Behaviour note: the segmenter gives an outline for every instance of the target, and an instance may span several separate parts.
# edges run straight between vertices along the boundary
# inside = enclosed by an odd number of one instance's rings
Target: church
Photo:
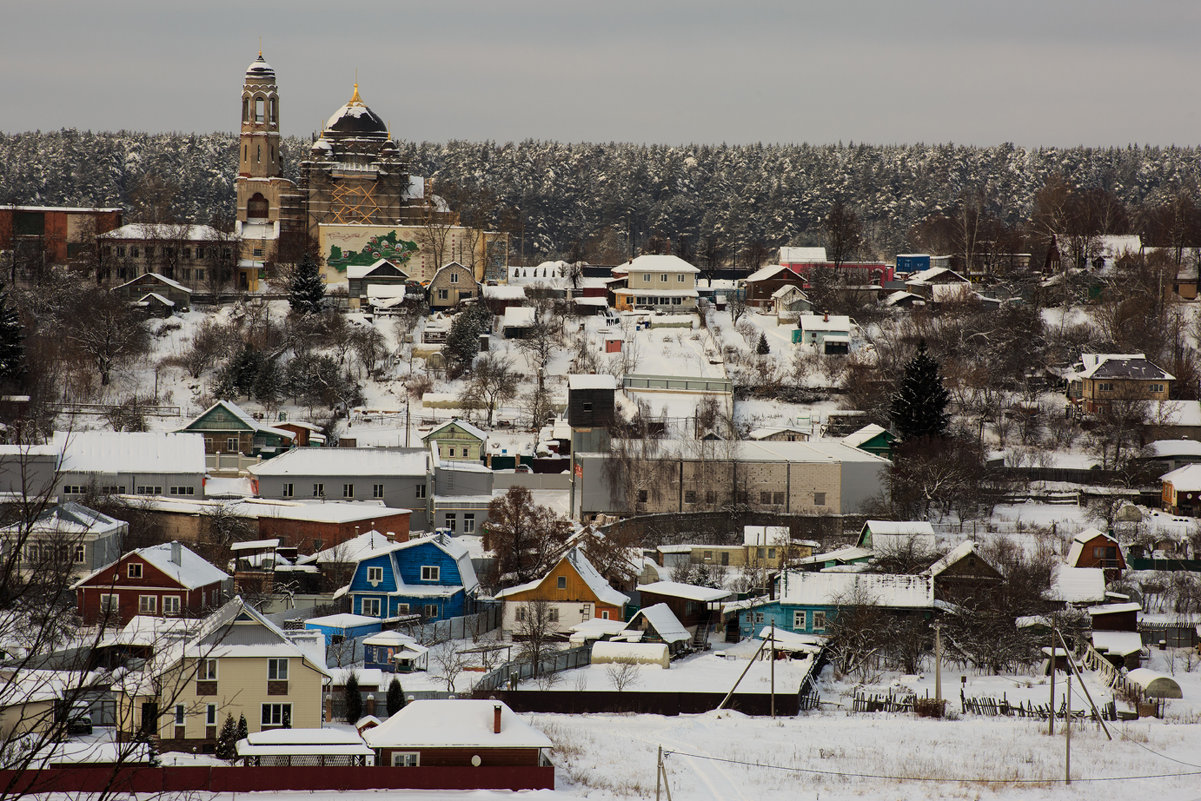
[[[245,71],[242,92],[238,174],[236,180],[236,232],[240,240],[238,280],[241,288],[257,292],[268,262],[294,262],[305,249],[316,248],[324,280],[332,287],[349,285],[349,276],[384,260],[411,281],[427,284],[443,265],[455,261],[469,268],[478,280],[507,263],[507,236],[460,225],[458,214],[431,192],[428,180],[411,174],[384,119],[363,102],[356,81],[350,99],[330,116],[299,164],[299,182],[284,177],[281,148],[279,91],[275,72],[260,53]],[[350,298],[350,308],[358,308],[358,298]]]

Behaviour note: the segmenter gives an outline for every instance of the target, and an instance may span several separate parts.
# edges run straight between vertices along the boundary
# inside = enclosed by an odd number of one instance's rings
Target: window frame
[[[289,666],[290,658],[284,657],[270,657],[268,660],[268,681],[289,681]]]
[[[143,577],[143,566],[141,562],[131,562],[127,564],[127,570],[126,572],[127,578],[135,579],[139,579]]]
[[[154,595],[139,595],[138,602],[138,614],[157,615],[158,603],[158,596]]]
[[[390,767],[420,767],[420,752],[414,751],[392,751],[390,757]]]
[[[382,617],[382,606],[380,598],[362,598],[360,602],[360,614],[371,617]]]
[[[201,658],[197,671],[197,681],[218,681],[218,660],[214,658]]]
[[[382,582],[384,575],[383,566],[373,565],[375,566],[368,566],[367,569],[366,580],[370,583],[374,584]]]
[[[180,616],[182,609],[181,596],[176,594],[162,596],[162,612],[164,616]]]
[[[289,702],[267,702],[261,704],[261,713],[260,726],[283,727],[290,724],[292,719],[291,710],[292,704]],[[276,716],[275,712],[278,712],[278,721],[275,720]]]
[[[440,582],[440,565],[422,565],[420,574],[422,582]]]
[[[808,610],[793,610],[793,630],[798,631],[807,630],[808,626]]]

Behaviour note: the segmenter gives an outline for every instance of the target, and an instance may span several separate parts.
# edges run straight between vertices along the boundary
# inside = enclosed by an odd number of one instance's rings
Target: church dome
[[[253,77],[262,78],[274,78],[275,74],[273,68],[264,60],[261,51],[256,60],[249,65],[246,71],[247,78]]]
[[[388,127],[384,120],[366,106],[360,99],[357,82],[351,100],[332,115],[326,122],[325,129],[326,133],[339,133],[356,135],[369,134],[381,134],[387,137]]]

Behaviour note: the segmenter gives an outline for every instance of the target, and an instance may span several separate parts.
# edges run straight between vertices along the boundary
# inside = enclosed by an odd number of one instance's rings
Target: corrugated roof
[[[204,475],[206,468],[203,436],[192,433],[133,432],[79,431],[75,432],[55,432],[53,443],[63,451],[62,473],[82,472],[104,474],[131,473],[151,473]]]
[[[295,448],[267,461],[251,466],[248,471],[258,476],[375,476],[379,475],[402,476],[426,475],[427,469],[427,449],[371,448]]]

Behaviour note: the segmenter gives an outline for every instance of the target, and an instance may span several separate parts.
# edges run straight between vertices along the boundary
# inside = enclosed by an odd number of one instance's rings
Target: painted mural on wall
[[[325,260],[327,266],[340,272],[345,272],[348,266],[370,266],[381,259],[386,259],[398,266],[403,266],[418,249],[418,245],[414,242],[400,238],[396,230],[390,230],[385,233],[373,235],[357,250],[345,249],[337,244],[330,243],[328,255]]]

